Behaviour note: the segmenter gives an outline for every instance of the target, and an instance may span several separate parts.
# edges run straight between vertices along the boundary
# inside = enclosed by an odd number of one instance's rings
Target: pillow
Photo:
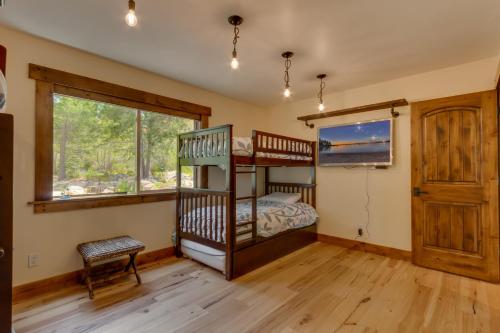
[[[299,202],[301,198],[301,194],[299,193],[291,193],[275,192],[268,195],[260,197],[259,200],[268,201],[286,204],[293,204]]]
[[[233,137],[232,148],[233,153],[234,155],[243,156],[251,156],[253,151],[252,142],[252,138],[248,137]]]

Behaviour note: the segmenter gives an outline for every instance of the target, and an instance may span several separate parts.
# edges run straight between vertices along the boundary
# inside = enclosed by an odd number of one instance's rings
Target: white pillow
[[[252,155],[253,149],[252,138],[248,137],[233,137],[232,145],[233,155],[243,156],[247,156]]]
[[[301,198],[301,194],[297,193],[291,193],[275,192],[268,195],[260,197],[259,200],[266,201],[276,202],[286,204],[293,204],[299,202]]]

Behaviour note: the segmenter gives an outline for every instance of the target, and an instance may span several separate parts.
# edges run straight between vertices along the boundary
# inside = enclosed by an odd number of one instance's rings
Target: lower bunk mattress
[[[181,239],[181,251],[184,256],[211,267],[225,274],[226,272],[226,252],[186,239]],[[306,226],[305,229],[309,229]],[[254,244],[258,245],[259,243]]]
[[[288,230],[305,228],[316,223],[319,217],[315,209],[311,206],[305,203],[300,202],[292,203],[282,203],[258,199],[257,202],[257,235],[266,238]],[[200,236],[207,238],[208,235],[212,235],[212,239],[221,242],[225,242],[225,210],[218,207],[208,207],[208,210],[200,209],[192,211],[185,215],[186,219],[197,224],[195,229],[192,225],[182,229],[185,232],[194,232],[190,229],[202,230]],[[225,252],[187,239],[181,239],[181,250],[184,255],[225,273],[226,256]],[[250,230],[251,226],[249,225],[238,226],[240,224],[251,219],[252,212],[251,201],[237,203],[237,227],[236,230],[238,234],[246,230]],[[211,231],[203,229],[206,220],[210,226],[214,226],[211,222],[214,216],[218,217],[219,221],[224,221],[221,226],[213,227]],[[251,232],[237,237],[237,243],[245,240],[251,237]],[[208,216],[205,220],[205,211]]]
[[[211,267],[224,273],[225,273],[226,254],[224,252],[187,239],[181,239],[181,250],[184,255],[195,260]]]

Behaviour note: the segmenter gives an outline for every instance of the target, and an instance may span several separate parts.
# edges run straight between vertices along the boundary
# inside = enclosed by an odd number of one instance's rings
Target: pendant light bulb
[[[135,13],[135,1],[133,0],[129,0],[128,6],[129,8],[127,15],[125,16],[125,20],[128,26],[133,27],[134,27],[137,25],[138,21],[137,17]]]
[[[325,107],[323,103],[320,103],[318,106],[318,108],[320,112],[323,111],[324,111]]]
[[[285,88],[284,92],[283,93],[284,97],[288,98],[289,96],[290,98],[291,93],[289,88]]]
[[[237,58],[235,57],[233,57],[231,63],[231,68],[234,69],[238,69],[239,67],[239,62]]]
[[[127,25],[131,27],[135,27],[136,26],[138,21],[136,15],[135,16],[135,11],[131,10],[129,10],[129,11],[125,18]]]

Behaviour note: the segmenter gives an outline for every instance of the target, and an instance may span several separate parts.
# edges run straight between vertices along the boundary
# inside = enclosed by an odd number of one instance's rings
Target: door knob
[[[5,252],[4,248],[0,247],[0,259],[4,257],[5,256]]]
[[[418,187],[415,187],[413,190],[414,197],[415,196],[420,196],[422,194],[429,194],[429,192],[423,191]]]

